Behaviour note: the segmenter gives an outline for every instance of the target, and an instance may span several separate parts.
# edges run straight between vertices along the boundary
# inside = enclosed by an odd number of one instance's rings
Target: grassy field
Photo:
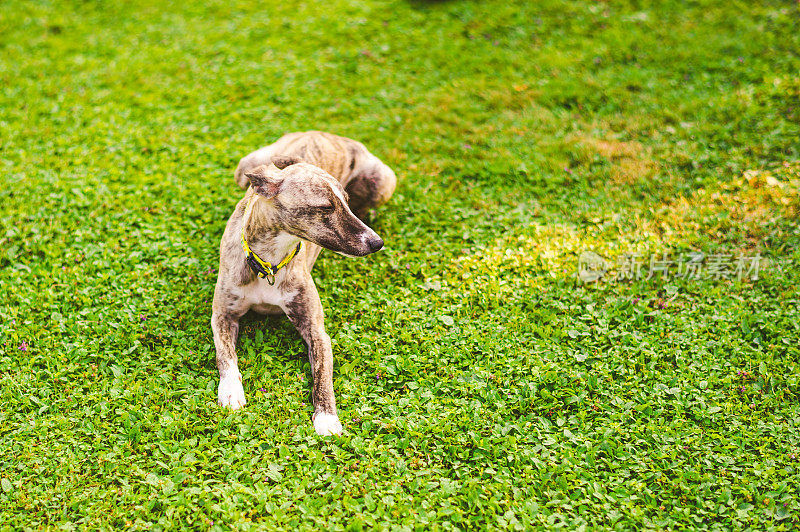
[[[181,6],[147,0],[139,2],[3,2],[0,14],[0,529],[396,529],[791,529],[800,525],[800,274],[800,14],[795,2],[386,1],[305,3],[216,1]],[[217,377],[209,320],[221,232],[241,193],[231,176],[239,158],[290,130],[323,129],[358,139],[397,171],[401,185],[371,223],[388,244],[385,251],[358,261],[324,253],[314,269],[334,347],[336,389],[345,436],[317,438],[310,422],[310,372],[304,344],[285,318],[246,317],[239,344],[248,406],[235,414],[215,406]],[[613,262],[628,253],[762,255],[760,279],[690,278],[578,281],[578,256],[591,249]]]

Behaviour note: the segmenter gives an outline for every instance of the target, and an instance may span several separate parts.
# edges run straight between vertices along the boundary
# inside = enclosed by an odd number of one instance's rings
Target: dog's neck
[[[287,232],[280,227],[279,221],[272,205],[262,198],[254,198],[248,218],[243,217],[242,221],[245,225],[245,234],[250,248],[263,260],[273,265],[279,264],[297,245],[301,239]]]

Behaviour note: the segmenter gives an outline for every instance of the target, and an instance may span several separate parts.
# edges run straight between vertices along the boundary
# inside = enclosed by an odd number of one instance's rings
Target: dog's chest
[[[279,287],[281,271],[275,285],[270,285],[265,279],[257,278],[254,282],[242,287],[238,289],[242,301],[246,302],[246,306],[258,312],[267,313],[279,313],[287,300],[291,300],[293,294],[289,294],[284,290]]]

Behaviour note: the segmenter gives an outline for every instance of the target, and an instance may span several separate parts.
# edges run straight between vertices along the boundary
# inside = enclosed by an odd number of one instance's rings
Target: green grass
[[[333,2],[290,8],[281,3],[207,2],[181,7],[165,2],[4,2],[0,15],[0,528],[253,529],[505,529],[509,528],[792,529],[800,525],[800,318],[798,293],[800,250],[800,13],[791,2]],[[246,317],[239,344],[248,407],[234,414],[215,407],[217,377],[209,321],[221,233],[240,193],[231,176],[238,159],[287,131],[322,129],[359,139],[397,171],[401,185],[372,223],[387,243],[387,251],[356,261],[324,253],[314,269],[334,346],[336,389],[345,436],[321,440],[313,434],[306,348],[286,319]],[[762,253],[769,261],[758,281],[692,280],[580,283],[575,278],[579,253],[587,248],[614,259],[626,252]]]

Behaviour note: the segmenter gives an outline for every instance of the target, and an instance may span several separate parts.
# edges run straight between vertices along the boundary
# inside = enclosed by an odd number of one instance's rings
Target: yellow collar
[[[297,254],[301,248],[302,242],[298,242],[295,248],[291,251],[276,266],[270,263],[261,259],[250,247],[245,236],[245,227],[249,217],[254,200],[258,198],[258,194],[253,194],[247,203],[242,223],[241,241],[247,264],[256,275],[261,278],[265,278],[270,285],[275,284],[275,277],[276,273],[293,259]]]

